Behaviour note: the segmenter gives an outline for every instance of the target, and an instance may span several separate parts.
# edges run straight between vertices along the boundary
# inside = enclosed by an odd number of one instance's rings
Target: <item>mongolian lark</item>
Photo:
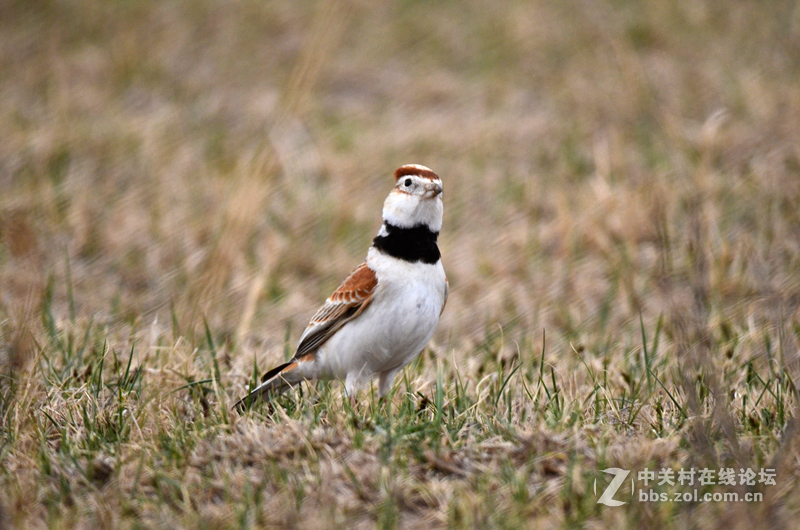
[[[240,410],[269,392],[281,392],[305,380],[324,379],[344,379],[346,393],[352,398],[359,387],[377,377],[379,381],[379,395],[382,399],[388,392],[397,373],[414,359],[431,339],[447,300],[449,285],[441,262],[437,239],[443,220],[442,180],[426,166],[408,164],[394,171],[395,185],[383,204],[383,224],[368,251],[366,261],[355,269],[326,301],[313,317],[301,337],[295,354],[288,362],[272,369],[263,376],[261,384],[234,405]]]

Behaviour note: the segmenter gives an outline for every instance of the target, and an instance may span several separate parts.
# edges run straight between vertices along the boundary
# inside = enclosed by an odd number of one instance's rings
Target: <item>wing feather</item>
[[[312,318],[309,324],[301,337],[293,361],[313,352],[318,348],[346,323],[361,314],[371,301],[378,282],[375,272],[364,263],[353,271],[327,300]]]

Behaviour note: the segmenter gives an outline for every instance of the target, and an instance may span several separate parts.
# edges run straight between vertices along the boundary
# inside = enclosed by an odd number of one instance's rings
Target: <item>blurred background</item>
[[[795,1],[627,0],[377,2],[338,0],[307,2],[196,0],[117,2],[86,0],[6,0],[0,3],[0,316],[4,361],[21,367],[32,355],[42,299],[52,295],[55,319],[90,319],[107,326],[187,337],[203,328],[203,317],[225,340],[232,364],[246,374],[254,355],[267,364],[282,357],[285,340],[293,344],[316,308],[363,257],[381,222],[381,203],[393,184],[391,172],[402,163],[421,163],[434,169],[445,182],[445,223],[439,240],[452,292],[433,346],[469,357],[488,334],[502,332],[509,349],[521,352],[545,330],[556,352],[639,340],[639,314],[649,328],[662,316],[668,346],[682,336],[770,326],[788,330],[787,341],[798,341],[800,288],[800,6]]]
[[[430,528],[590,527],[727,528],[790,527],[798,511],[796,420],[800,339],[800,3],[794,0],[573,0],[381,2],[362,0],[0,0],[0,525],[17,523],[20,528],[247,527],[247,518],[281,527]],[[402,377],[387,415],[365,394],[356,412],[339,399],[339,385],[301,386],[310,401],[288,396],[274,417],[267,406],[241,416],[228,413],[232,398],[241,396],[254,374],[289,356],[309,318],[349,271],[361,263],[378,228],[394,169],[407,162],[428,165],[444,179],[445,220],[439,241],[452,291],[430,349]],[[592,484],[609,465],[631,468],[778,468],[778,485],[766,487],[764,503],[632,503],[625,509],[600,509]]]

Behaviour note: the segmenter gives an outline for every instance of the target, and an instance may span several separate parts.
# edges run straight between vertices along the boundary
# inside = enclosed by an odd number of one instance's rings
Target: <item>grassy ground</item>
[[[699,0],[372,3],[359,0],[291,2],[193,0],[118,2],[95,0],[6,0],[0,11],[0,528],[437,528],[794,528],[800,510],[796,388],[800,365],[800,11],[797,3]],[[372,388],[351,409],[338,383],[311,385],[239,416],[229,408],[261,371],[288,357],[310,315],[362,256],[380,224],[380,204],[391,186],[392,169],[409,161],[429,165],[443,177],[446,219],[440,240],[451,296],[431,346],[398,379],[391,401],[379,404]],[[761,502],[640,502],[625,483],[613,498],[629,502],[620,508],[598,504],[611,467],[648,470],[776,468],[776,485],[699,486],[699,493],[763,493]],[[677,484],[654,489],[671,494],[692,491]]]

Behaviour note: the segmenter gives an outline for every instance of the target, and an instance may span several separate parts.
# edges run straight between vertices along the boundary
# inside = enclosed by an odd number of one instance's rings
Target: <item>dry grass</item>
[[[292,2],[189,0],[135,2],[7,0],[0,10],[0,528],[452,527],[457,528],[579,527],[748,528],[795,526],[800,505],[796,415],[800,352],[800,10],[795,2],[689,0],[380,3],[351,0]],[[396,386],[390,405],[363,391],[355,411],[342,401],[339,384],[312,385],[240,417],[228,411],[258,371],[285,358],[313,310],[360,259],[380,223],[379,210],[395,167],[412,161],[429,165],[445,180],[445,224],[440,241],[452,292],[434,341]],[[609,482],[602,468],[777,467],[777,486],[755,486],[765,497],[762,503],[630,503],[619,509],[599,505],[592,484]]]

